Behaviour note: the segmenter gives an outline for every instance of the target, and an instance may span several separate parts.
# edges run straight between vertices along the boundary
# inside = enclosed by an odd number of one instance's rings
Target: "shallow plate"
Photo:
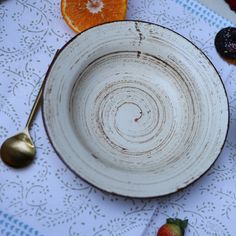
[[[186,186],[201,176],[212,164],[220,153],[225,140],[228,127],[228,104],[226,94],[220,78],[215,69],[205,55],[190,42],[176,33],[163,27],[143,22],[126,21],[105,24],[88,30],[74,38],[62,49],[48,72],[46,85],[44,90],[43,113],[46,130],[55,149],[68,166],[80,176],[92,184],[104,190],[118,194],[133,197],[152,197],[168,194]]]

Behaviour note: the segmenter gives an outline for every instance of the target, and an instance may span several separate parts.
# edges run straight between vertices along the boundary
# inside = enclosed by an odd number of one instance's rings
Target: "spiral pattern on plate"
[[[43,110],[44,122],[50,139],[55,149],[59,155],[72,170],[90,183],[104,190],[122,195],[134,197],[148,197],[159,196],[174,192],[186,186],[196,180],[211,166],[218,156],[222,148],[227,134],[229,113],[227,97],[221,80],[215,68],[203,53],[190,42],[176,33],[161,26],[135,21],[123,21],[110,23],[95,27],[84,32],[77,36],[65,45],[48,71],[44,93]]]
[[[160,168],[170,159],[173,163],[173,158],[177,159],[176,152],[182,150],[186,133],[190,126],[197,128],[197,120],[192,119],[191,106],[198,105],[189,103],[191,95],[183,81],[182,75],[164,62],[155,58],[150,55],[140,55],[137,61],[137,52],[115,52],[107,55],[96,60],[87,67],[79,77],[72,93],[73,94],[71,106],[73,121],[78,139],[82,141],[92,155],[103,162],[106,165],[110,165],[122,169],[146,171],[155,168]],[[179,117],[179,113],[189,115],[184,117]],[[179,139],[172,139],[178,134]],[[117,71],[122,71],[120,67],[124,68],[122,73]],[[174,153],[173,146],[175,147]]]

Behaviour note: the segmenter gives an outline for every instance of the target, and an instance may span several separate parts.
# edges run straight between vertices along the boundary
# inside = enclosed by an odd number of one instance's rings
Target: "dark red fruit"
[[[225,59],[231,60],[235,60],[236,58],[236,28],[232,27],[228,27],[220,30],[217,34],[215,38],[215,46],[218,53]]]
[[[161,226],[157,233],[157,236],[184,236],[185,228],[187,227],[188,221],[189,220],[182,220],[177,218],[173,219],[174,218],[168,218],[165,224]]]
[[[235,11],[236,11],[236,1],[234,0],[225,0],[229,5],[232,10]]]

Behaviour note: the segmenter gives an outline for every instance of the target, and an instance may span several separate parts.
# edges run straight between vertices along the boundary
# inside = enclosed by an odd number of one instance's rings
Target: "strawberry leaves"
[[[182,235],[184,235],[185,229],[186,228],[188,224],[188,220],[186,219],[187,220],[182,220],[177,218],[173,219],[174,218],[169,218],[166,220],[167,224],[174,224],[180,227],[180,229],[182,233]]]

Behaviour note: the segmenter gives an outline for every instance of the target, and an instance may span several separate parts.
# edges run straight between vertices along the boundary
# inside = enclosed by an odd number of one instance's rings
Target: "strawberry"
[[[189,220],[182,220],[177,218],[173,219],[174,218],[168,218],[166,221],[166,223],[160,227],[157,233],[157,236],[184,236],[185,228],[187,227],[188,221]]]

